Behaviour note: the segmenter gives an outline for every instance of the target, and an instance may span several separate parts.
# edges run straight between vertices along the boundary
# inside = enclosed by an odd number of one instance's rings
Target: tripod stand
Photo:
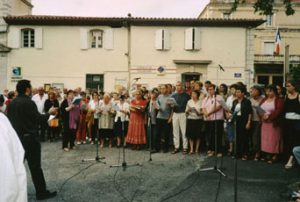
[[[152,161],[152,134],[153,136],[152,131],[152,126],[151,119],[151,115],[150,113],[152,112],[149,112],[148,120],[148,124],[149,130],[148,128],[149,132],[149,161]]]
[[[226,175],[218,165],[218,160],[216,156],[215,166],[206,168],[199,169],[200,172],[213,171],[215,171],[221,175],[225,177],[226,177]],[[218,147],[217,140],[218,136],[217,121],[217,114],[216,116],[217,111],[214,111],[214,119],[215,123],[214,128],[214,132],[215,147],[214,149],[216,154],[219,148]],[[219,67],[217,70],[217,84],[215,88],[214,101],[214,110],[216,110],[217,106],[217,93],[218,79]],[[223,67],[222,70],[223,71],[224,71]],[[220,67],[221,69],[221,66]]]
[[[101,163],[105,164],[107,163],[101,160],[105,159],[105,157],[103,157],[99,156],[99,138],[100,140],[99,135],[99,130],[97,130],[96,134],[97,141],[95,141],[96,147],[96,156],[95,158],[87,159],[83,159],[82,162],[95,161],[99,163]]]
[[[235,144],[234,153],[235,153],[234,166],[234,172],[235,170],[234,177],[234,202],[237,202],[237,144],[236,146],[237,140],[236,125],[236,119],[234,119],[234,132],[235,136],[234,140]]]
[[[126,161],[125,155],[126,151],[125,153],[125,147],[123,143],[123,147],[122,151],[123,155],[123,160],[121,164],[115,165],[111,165],[110,168],[118,167],[122,167],[124,171],[125,171],[127,167],[142,166],[142,164],[138,163],[134,164],[130,164],[128,165]],[[122,125],[122,138],[125,142],[125,134],[124,119],[123,121],[120,117]]]

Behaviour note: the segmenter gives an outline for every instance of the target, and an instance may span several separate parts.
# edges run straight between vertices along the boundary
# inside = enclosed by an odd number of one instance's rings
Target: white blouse
[[[116,111],[115,122],[117,122],[119,117],[120,119],[121,117],[121,121],[129,121],[129,117],[128,114],[126,114],[120,111],[121,110],[123,110],[129,113],[130,111],[130,105],[126,102],[125,101],[122,105],[119,101],[119,103],[117,103],[112,107],[115,108]]]
[[[196,110],[199,114],[200,113],[201,107],[202,104],[200,100],[199,99],[196,103],[194,100],[190,99],[187,104],[186,109],[186,113],[189,109],[193,110],[189,112],[187,118],[190,119],[196,120],[199,119],[203,119],[203,116],[202,115],[198,115],[196,112]]]

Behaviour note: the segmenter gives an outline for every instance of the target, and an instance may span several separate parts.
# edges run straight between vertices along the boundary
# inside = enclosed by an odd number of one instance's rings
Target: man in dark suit
[[[43,115],[38,112],[36,105],[30,98],[32,89],[31,85],[29,80],[20,80],[17,84],[16,89],[18,93],[18,97],[13,100],[9,106],[7,115],[13,127],[16,131],[20,139],[25,151],[25,157],[28,163],[32,178],[36,191],[36,196],[37,200],[42,200],[55,197],[58,194],[55,192],[51,192],[46,189],[46,185],[44,176],[43,171],[41,167],[41,145],[38,139],[38,129],[39,121],[47,119],[49,115],[55,113],[55,109],[51,108],[48,113]]]

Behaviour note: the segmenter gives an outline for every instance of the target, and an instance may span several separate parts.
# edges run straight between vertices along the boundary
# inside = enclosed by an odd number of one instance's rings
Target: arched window
[[[35,30],[30,28],[24,28],[26,29],[21,29],[22,45],[22,47],[26,48],[30,48],[35,47]]]
[[[91,43],[91,48],[102,48],[103,46],[103,30],[97,29],[92,30],[90,31],[91,41],[90,39]]]

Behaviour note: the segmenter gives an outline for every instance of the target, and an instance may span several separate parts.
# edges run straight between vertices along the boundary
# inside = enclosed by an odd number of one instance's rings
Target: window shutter
[[[87,50],[89,46],[88,41],[88,29],[82,28],[80,30],[80,48],[83,50]]]
[[[164,29],[164,48],[165,50],[169,50],[171,47],[170,32],[169,30]]]
[[[104,43],[104,48],[108,50],[112,50],[114,47],[114,36],[113,29],[106,29],[104,32],[104,37],[103,35]]]
[[[164,30],[160,29],[156,31],[155,36],[155,48],[158,50],[162,50],[163,48],[163,31]]]
[[[44,48],[43,47],[43,29],[41,28],[36,28],[35,31],[35,48],[40,49]]]
[[[200,50],[200,29],[198,28],[194,28],[194,50]]]
[[[9,27],[8,40],[8,47],[18,49],[16,48],[20,48],[21,37],[21,33],[19,28],[13,27]]]
[[[193,28],[188,28],[190,29],[186,29],[185,32],[185,49],[188,50],[193,50]]]

